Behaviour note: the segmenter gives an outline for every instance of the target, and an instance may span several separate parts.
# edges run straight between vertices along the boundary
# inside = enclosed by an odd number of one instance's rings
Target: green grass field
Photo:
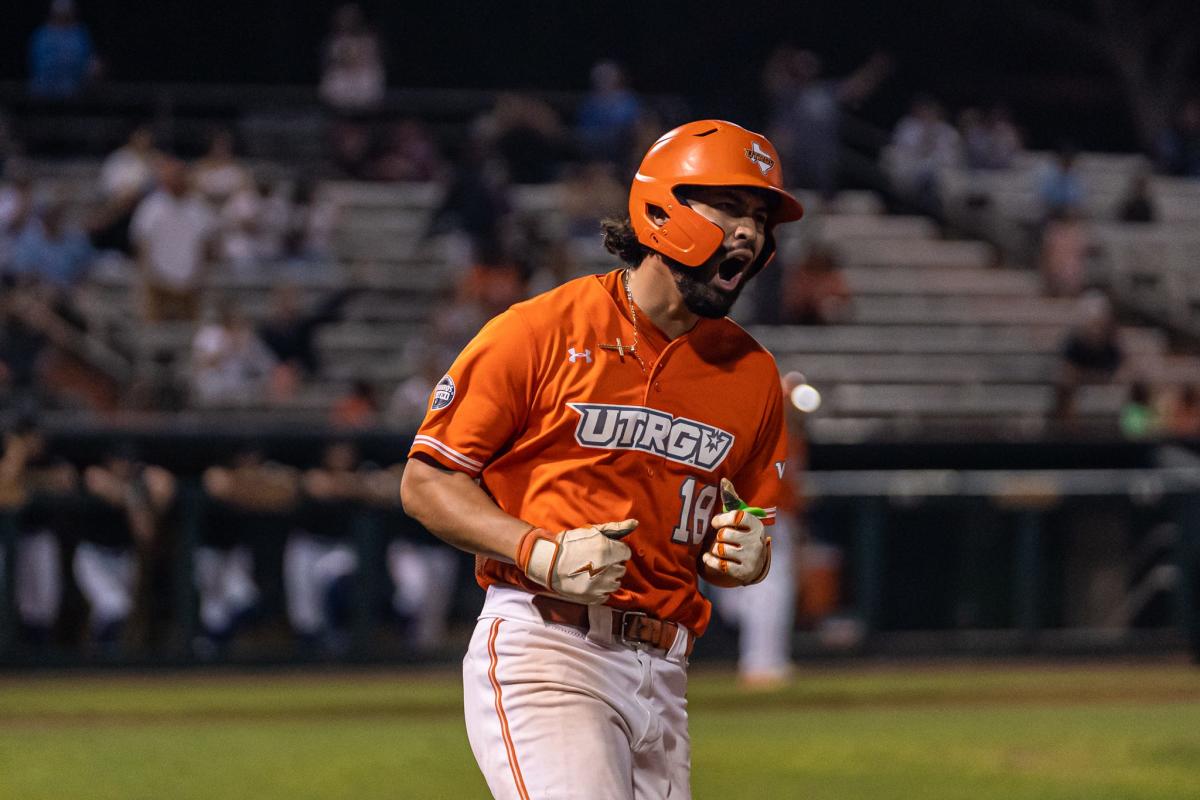
[[[946,798],[967,800],[1200,798],[1200,671],[1181,663],[1126,666],[994,666],[852,667],[801,671],[794,685],[779,692],[748,694],[738,691],[727,673],[694,670],[691,689],[694,797],[720,800]],[[258,800],[317,798],[487,798],[464,734],[456,675],[345,673],[327,674],[0,677],[0,796],[3,800],[244,798]]]

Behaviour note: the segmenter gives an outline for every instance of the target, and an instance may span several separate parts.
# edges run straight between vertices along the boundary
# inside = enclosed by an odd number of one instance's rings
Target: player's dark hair
[[[632,267],[637,267],[652,251],[639,241],[629,218],[624,219],[610,218],[603,219],[601,223],[604,245],[607,250],[620,258],[623,263]]]

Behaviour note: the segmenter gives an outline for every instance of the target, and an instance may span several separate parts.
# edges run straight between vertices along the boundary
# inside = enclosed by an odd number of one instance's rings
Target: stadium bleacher
[[[1051,409],[1061,341],[1079,313],[1074,300],[1044,297],[1036,273],[1009,265],[992,243],[944,237],[929,217],[885,214],[882,199],[868,191],[847,191],[828,201],[806,195],[811,214],[781,241],[781,252],[793,255],[819,241],[834,252],[854,299],[847,320],[823,327],[755,327],[752,332],[777,355],[782,369],[803,371],[824,395],[825,403],[814,419],[814,434],[843,438],[883,420],[995,420],[999,426],[1045,419]],[[436,245],[423,239],[443,190],[437,185],[328,180],[319,191],[339,209],[334,262],[297,269],[268,265],[249,274],[217,266],[207,289],[207,304],[231,294],[252,318],[264,315],[272,287],[282,280],[297,286],[306,301],[354,284],[366,290],[348,302],[343,320],[321,331],[318,344],[328,368],[320,379],[275,409],[317,418],[354,379],[365,379],[387,390],[419,369],[407,344],[424,332],[432,316],[452,293],[457,273]],[[1189,225],[1170,221],[1153,227],[1098,223],[1091,226],[1100,245],[1096,268],[1112,288],[1147,310],[1161,310],[1168,319],[1185,325],[1200,317],[1200,284],[1192,273],[1200,240]],[[135,373],[167,351],[179,369],[186,369],[194,327],[187,324],[144,324],[128,311],[137,307],[134,270],[122,261],[106,261],[97,269],[79,299],[91,322],[133,352]],[[1036,204],[1030,184],[1045,156],[1035,155],[1007,174],[943,173],[949,214],[966,213],[966,192],[988,192],[998,223],[1027,223]],[[1169,354],[1165,335],[1150,327],[1125,327],[1121,332],[1122,347],[1138,361],[1136,375],[1160,385],[1186,385],[1200,372],[1200,359]],[[93,195],[98,163],[77,160],[35,164],[39,192],[76,199],[78,212]],[[1107,210],[1131,174],[1145,166],[1137,157],[1086,155],[1080,158],[1097,209]],[[552,229],[562,226],[562,185],[514,186],[515,209]],[[1185,181],[1156,178],[1168,219],[1200,213],[1195,186]],[[1123,402],[1123,386],[1091,387],[1080,398],[1081,415],[1111,420]],[[583,252],[582,272],[610,269],[612,259],[598,247]],[[255,163],[258,173],[289,179],[278,165]]]

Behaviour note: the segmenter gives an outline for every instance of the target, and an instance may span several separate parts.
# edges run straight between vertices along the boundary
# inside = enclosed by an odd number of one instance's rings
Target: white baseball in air
[[[791,390],[790,399],[795,408],[804,413],[811,413],[815,411],[820,407],[821,401],[821,397],[818,391],[812,386],[806,383],[802,383]]]

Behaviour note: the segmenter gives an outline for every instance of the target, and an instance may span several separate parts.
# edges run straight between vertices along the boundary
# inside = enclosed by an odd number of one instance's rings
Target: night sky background
[[[1093,149],[1132,149],[1137,145],[1114,76],[1105,61],[1018,25],[1002,0],[893,2],[878,1],[721,3],[717,2],[410,2],[364,0],[361,4],[386,43],[389,86],[558,90],[583,91],[590,65],[599,58],[615,58],[627,67],[633,86],[642,91],[682,94],[696,115],[719,115],[758,125],[763,116],[761,69],[773,47],[784,42],[813,49],[824,58],[829,76],[845,75],[875,51],[887,51],[895,60],[895,73],[859,111],[867,119],[889,129],[917,91],[929,91],[953,109],[999,101],[1011,106],[1034,146],[1051,146],[1065,139]],[[215,0],[210,2],[82,0],[77,4],[114,81],[316,84],[320,46],[337,1]],[[44,19],[48,1],[8,0],[0,20],[0,80],[23,80],[29,33]],[[1200,25],[1200,3],[1196,5],[1179,24]],[[1088,0],[1065,0],[1054,7],[1086,9]]]

